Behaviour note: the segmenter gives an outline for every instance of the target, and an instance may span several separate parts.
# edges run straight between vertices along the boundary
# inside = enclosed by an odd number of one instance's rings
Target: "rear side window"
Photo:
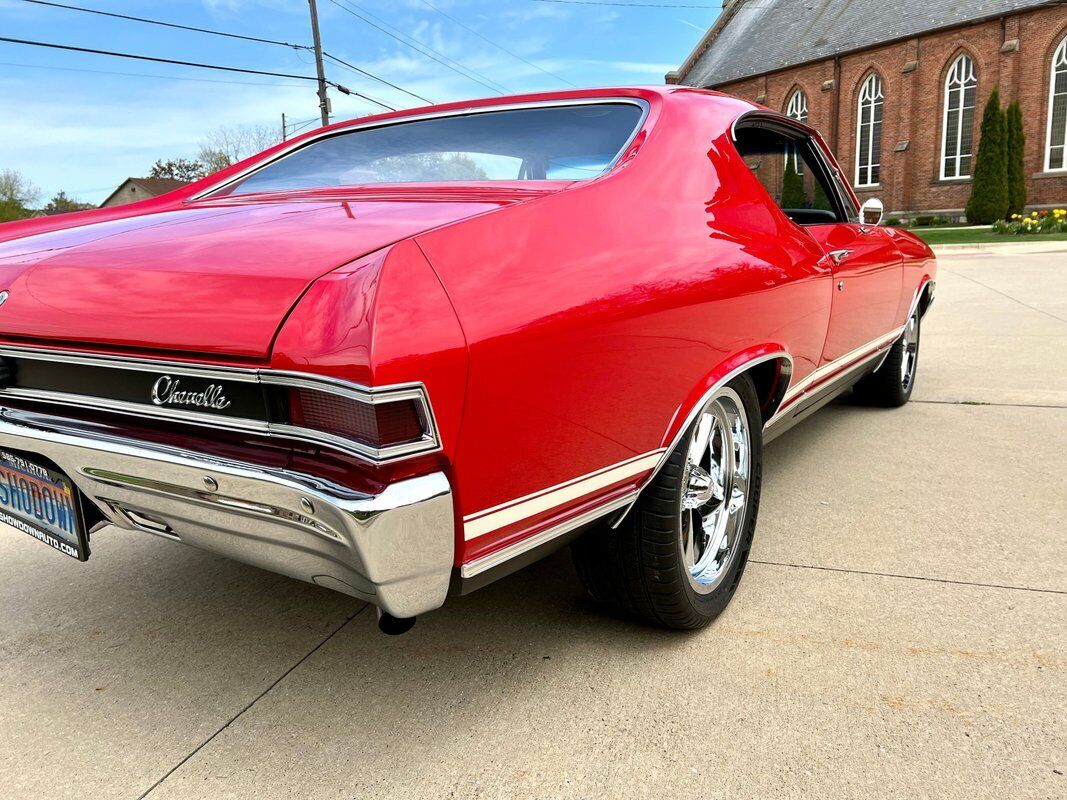
[[[847,221],[847,217],[823,161],[816,154],[816,144],[807,136],[786,134],[774,127],[738,127],[736,134],[736,147],[748,167],[785,214],[799,224],[821,224]]]
[[[578,180],[596,177],[611,167],[634,135],[645,109],[635,103],[606,101],[602,103],[528,108],[485,112],[401,122],[339,134],[313,142],[222,189],[218,194],[239,194],[389,183]]]

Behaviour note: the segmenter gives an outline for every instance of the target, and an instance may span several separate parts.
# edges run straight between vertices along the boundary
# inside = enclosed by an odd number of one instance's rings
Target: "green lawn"
[[[1067,241],[1067,234],[1002,235],[993,233],[991,229],[962,229],[958,227],[917,227],[910,230],[930,244],[961,244],[984,243],[1037,243],[1055,241]]]

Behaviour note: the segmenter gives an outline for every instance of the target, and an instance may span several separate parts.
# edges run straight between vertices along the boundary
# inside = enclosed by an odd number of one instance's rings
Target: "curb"
[[[1067,250],[1067,241],[1054,241],[1045,243],[1033,242],[979,243],[953,244],[939,244],[931,245],[931,249],[938,254],[999,253],[1007,253],[1022,254],[1059,252]]]

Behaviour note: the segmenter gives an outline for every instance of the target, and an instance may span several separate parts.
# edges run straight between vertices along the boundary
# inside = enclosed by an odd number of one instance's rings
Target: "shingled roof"
[[[720,16],[677,72],[669,74],[687,85],[710,87],[869,47],[939,29],[952,27],[1033,7],[1059,4],[1061,0],[874,0],[728,0]]]

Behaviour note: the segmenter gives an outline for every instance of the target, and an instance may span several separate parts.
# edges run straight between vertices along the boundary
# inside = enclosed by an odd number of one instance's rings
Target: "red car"
[[[751,546],[760,498],[763,444],[850,387],[861,401],[891,407],[907,402],[914,386],[921,318],[932,301],[936,263],[928,246],[907,232],[880,226],[881,203],[860,204],[819,135],[799,122],[731,97],[682,87],[574,91],[451,104],[366,118],[314,131],[169,195],[133,205],[0,225],[0,519],[77,559],[89,557],[89,541],[112,525],[165,537],[359,597],[379,607],[382,630],[403,631],[422,614],[572,542],[579,575],[593,597],[663,626],[698,628],[722,611],[738,586]]]

